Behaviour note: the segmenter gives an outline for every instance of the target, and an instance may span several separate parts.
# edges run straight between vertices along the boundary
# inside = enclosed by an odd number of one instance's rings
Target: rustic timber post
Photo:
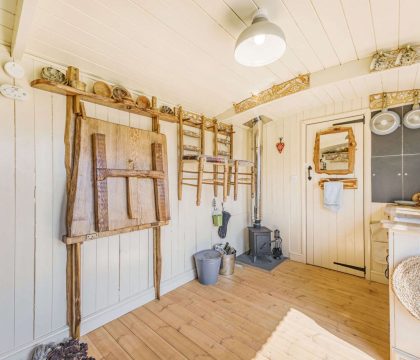
[[[178,132],[178,155],[179,159],[178,160],[178,200],[181,201],[182,199],[182,192],[183,170],[183,149],[184,145],[183,138],[183,110],[181,106],[180,105],[178,112],[179,131]]]
[[[160,298],[161,268],[162,270],[161,247],[161,226],[153,227],[153,231],[154,267],[154,276],[155,298],[159,300]],[[153,170],[163,171],[162,156],[162,148],[157,145],[159,144],[152,144],[152,148]],[[160,189],[163,185],[162,181],[155,179],[154,181],[155,193],[155,197],[156,217],[157,221],[160,221],[163,215],[160,206]],[[152,132],[160,133],[159,115],[152,116]],[[152,99],[152,107],[156,109],[156,104],[157,100],[154,96]]]
[[[218,123],[217,119],[213,119],[214,140],[213,148],[214,146],[213,153],[216,158],[218,155]],[[218,182],[219,178],[218,173],[219,168],[218,165],[214,165],[213,167],[214,175],[213,173],[214,186],[213,184],[214,197],[216,197],[217,199],[218,193]]]
[[[67,296],[67,322],[69,326],[70,334],[72,338],[80,338],[81,310],[81,243],[75,244],[67,245],[66,282]],[[66,96],[66,121],[64,138],[65,150],[66,185],[67,197],[69,198],[71,191],[71,178],[73,171],[73,150],[75,145],[73,136],[75,127],[74,124],[74,113],[81,113],[81,106],[80,99],[75,96]],[[69,67],[68,72],[68,76],[79,78],[77,69]],[[70,234],[70,225],[68,217],[67,220],[67,234]]]

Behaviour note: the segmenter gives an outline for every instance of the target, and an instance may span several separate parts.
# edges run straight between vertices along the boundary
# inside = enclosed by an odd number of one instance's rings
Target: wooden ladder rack
[[[223,196],[223,201],[226,201],[233,185],[234,191],[234,200],[238,200],[238,185],[247,185],[251,186],[252,197],[254,193],[254,172],[252,162],[246,161],[233,160],[233,126],[220,123],[215,119],[208,119],[201,115],[184,112],[182,108],[178,108],[179,138],[179,160],[178,183],[178,199],[182,201],[182,189],[183,185],[197,188],[196,201],[197,206],[201,204],[202,185],[209,185],[213,186],[214,197],[218,197],[218,188],[222,186]],[[213,131],[213,155],[206,155],[205,152],[206,145],[205,140],[205,131]],[[200,146],[189,145],[185,144],[185,137],[198,139]],[[194,132],[184,129],[186,125],[200,130],[198,132]],[[188,164],[197,166],[195,170],[184,168]],[[244,166],[251,169],[247,171],[240,171],[239,169]],[[204,178],[204,174],[213,175],[211,178]],[[205,167],[207,164],[212,166],[212,171]],[[194,151],[196,152],[196,156],[190,154]],[[244,176],[244,178],[239,179],[239,175]],[[226,136],[222,139],[220,136]],[[191,176],[184,176],[188,174]]]

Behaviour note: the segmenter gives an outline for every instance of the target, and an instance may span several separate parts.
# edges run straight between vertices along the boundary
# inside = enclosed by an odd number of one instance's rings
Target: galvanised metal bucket
[[[235,254],[223,255],[221,259],[221,264],[219,274],[224,275],[232,275],[234,272],[236,257],[236,252]]]

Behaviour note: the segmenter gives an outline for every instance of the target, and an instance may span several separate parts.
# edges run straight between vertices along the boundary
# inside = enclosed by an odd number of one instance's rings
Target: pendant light
[[[279,59],[284,53],[286,49],[286,42],[284,34],[281,28],[268,20],[266,11],[260,9],[254,14],[252,24],[241,33],[238,38],[236,43],[234,56],[236,61],[242,65],[255,67],[267,65]]]

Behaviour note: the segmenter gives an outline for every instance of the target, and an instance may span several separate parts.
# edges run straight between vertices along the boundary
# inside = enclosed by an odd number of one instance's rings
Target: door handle
[[[309,168],[307,169],[308,173],[308,180],[311,181],[312,179],[311,173],[312,169],[312,166],[311,165],[307,167]]]

